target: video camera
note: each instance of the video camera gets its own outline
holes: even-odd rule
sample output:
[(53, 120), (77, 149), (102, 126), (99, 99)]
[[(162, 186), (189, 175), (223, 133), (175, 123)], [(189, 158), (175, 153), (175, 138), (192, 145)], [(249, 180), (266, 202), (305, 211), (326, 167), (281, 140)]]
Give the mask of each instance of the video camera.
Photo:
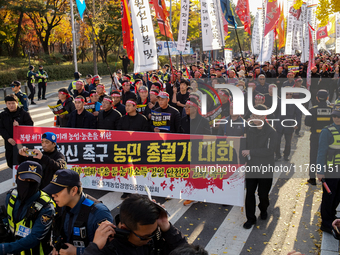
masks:
[(0, 243), (6, 243), (11, 241), (11, 235), (8, 228), (8, 225), (4, 223), (4, 221), (7, 217), (6, 211), (4, 206), (0, 206)]

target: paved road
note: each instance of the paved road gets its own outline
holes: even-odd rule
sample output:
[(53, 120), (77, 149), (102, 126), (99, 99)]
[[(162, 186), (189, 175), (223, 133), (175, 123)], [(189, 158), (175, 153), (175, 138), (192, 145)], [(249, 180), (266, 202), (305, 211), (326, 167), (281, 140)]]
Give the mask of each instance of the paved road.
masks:
[[(184, 233), (190, 243), (202, 245), (212, 254), (229, 254), (233, 255), (244, 254), (287, 254), (289, 250), (296, 249), (305, 254), (318, 254), (318, 248), (320, 239), (318, 210), (321, 202), (321, 185), (313, 187), (306, 185), (307, 173), (283, 174), (279, 178), (275, 178), (270, 195), (269, 219), (265, 221), (259, 220), (253, 229), (246, 230), (241, 227), (246, 219), (243, 208), (237, 207), (200, 202), (189, 206), (183, 206), (183, 200), (174, 199), (166, 201), (162, 198), (155, 198), (159, 202), (164, 203), (171, 214), (170, 221)], [(36, 126), (53, 126), (53, 115), (47, 106), (55, 104), (57, 100), (56, 93), (60, 87), (67, 86), (68, 82), (48, 87), (48, 101), (37, 101), (37, 105), (31, 106), (29, 111)], [(309, 132), (303, 127), (304, 136), (299, 138), (293, 136), (293, 149), (290, 162), (281, 161), (276, 164), (288, 165), (293, 164), (297, 166), (303, 165), (309, 162)], [(4, 154), (3, 139), (0, 137), (0, 204), (4, 203), (6, 192), (13, 187), (12, 178), (12, 171), (7, 166)], [(85, 192), (102, 201), (108, 206), (113, 215), (117, 214), (122, 201), (120, 197), (122, 193), (87, 189)], [(0, 102), (1, 110), (4, 106), (3, 102)], [(109, 84), (109, 80), (105, 79), (104, 83)]]

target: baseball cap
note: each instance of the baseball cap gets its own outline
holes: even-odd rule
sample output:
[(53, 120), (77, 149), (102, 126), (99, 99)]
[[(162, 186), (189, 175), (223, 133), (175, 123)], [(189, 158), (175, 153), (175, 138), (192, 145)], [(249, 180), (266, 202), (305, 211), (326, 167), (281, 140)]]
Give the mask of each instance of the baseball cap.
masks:
[(165, 98), (169, 98), (169, 94), (166, 92), (160, 92), (158, 95), (158, 97)]
[(42, 167), (39, 163), (32, 161), (24, 161), (26, 162), (21, 163), (18, 168), (17, 171), (17, 175), (18, 175), (23, 179), (30, 179), (34, 180), (39, 183), (41, 182), (42, 174)]
[(332, 115), (334, 115), (340, 117), (340, 104), (336, 104), (335, 106), (334, 104), (333, 110), (331, 114)]
[(21, 86), (21, 83), (18, 81), (13, 81), (11, 85), (12, 86)]
[(327, 100), (327, 99), (329, 95), (327, 90), (322, 89), (318, 91), (317, 94), (318, 99), (323, 101)]
[(77, 186), (80, 187), (81, 185), (80, 178), (78, 173), (72, 170), (68, 169), (62, 169), (57, 171), (56, 171), (52, 179), (48, 185), (43, 189), (43, 191), (50, 195), (58, 193), (64, 189), (64, 188)]
[(57, 138), (56, 134), (55, 134), (52, 132), (47, 132), (42, 135), (42, 139), (44, 139), (44, 138), (52, 142), (57, 144)]
[(86, 79), (92, 78), (92, 76), (93, 75), (90, 74), (86, 75)]

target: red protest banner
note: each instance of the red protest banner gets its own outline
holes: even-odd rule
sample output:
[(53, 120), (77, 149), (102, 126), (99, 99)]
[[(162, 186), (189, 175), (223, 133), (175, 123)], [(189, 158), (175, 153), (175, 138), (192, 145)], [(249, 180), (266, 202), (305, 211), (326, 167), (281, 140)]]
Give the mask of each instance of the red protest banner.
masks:
[(69, 168), (79, 173), (84, 188), (99, 189), (133, 193), (137, 192), (144, 193), (144, 185), (148, 186), (153, 195), (160, 196), (211, 202), (242, 206), (244, 198), (244, 178), (237, 171), (244, 163), (244, 157), (239, 153), (245, 147), (245, 137), (225, 137), (194, 135), (138, 132), (64, 128), (53, 128), (20, 126), (14, 128), (14, 139), (19, 146), (25, 146), (30, 149), (41, 148), (41, 135), (46, 132), (56, 133), (58, 146), (65, 157)]

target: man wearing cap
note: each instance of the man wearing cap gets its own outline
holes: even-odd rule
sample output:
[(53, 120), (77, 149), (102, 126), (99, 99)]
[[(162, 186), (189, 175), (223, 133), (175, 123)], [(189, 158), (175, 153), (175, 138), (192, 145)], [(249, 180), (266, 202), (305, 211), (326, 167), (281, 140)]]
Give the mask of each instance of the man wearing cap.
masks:
[(69, 94), (73, 96), (74, 92), (75, 89), (76, 91), (76, 83), (79, 79), (80, 81), (81, 73), (77, 72), (75, 72), (74, 75), (75, 80), (70, 83), (67, 90), (68, 90)]
[(120, 91), (116, 90), (115, 90), (111, 92), (111, 94), (113, 101), (113, 108), (120, 112), (123, 117), (126, 114), (125, 105), (121, 104), (121, 95)]
[[(83, 254), (85, 248), (89, 243), (93, 241), (94, 235), (96, 230), (103, 221), (113, 222), (112, 215), (106, 206), (92, 197), (83, 193), (82, 190), (79, 174), (73, 170), (65, 169), (56, 171), (49, 185), (44, 188), (43, 191), (52, 196), (57, 206), (61, 207), (61, 212), (57, 218), (53, 230), (54, 240), (60, 238), (64, 244), (60, 252), (62, 254)], [(52, 254), (53, 255), (59, 254), (54, 247)]]
[(312, 185), (316, 185), (316, 175), (315, 168), (317, 160), (317, 155), (319, 144), (319, 140), (320, 134), (323, 128), (330, 125), (333, 121), (331, 117), (332, 107), (327, 104), (328, 96), (328, 92), (325, 90), (319, 90), (317, 94), (317, 98), (318, 104), (309, 109), (310, 115), (306, 115), (305, 120), (305, 125), (310, 127), (311, 134), (310, 135), (310, 146), (309, 177), (308, 182)]
[(67, 127), (68, 120), (71, 112), (75, 110), (75, 106), (73, 101), (73, 97), (71, 96), (66, 88), (62, 88), (58, 90), (58, 96), (59, 100), (57, 101), (57, 105), (61, 104), (66, 112), (67, 110), (67, 114), (59, 114), (57, 117), (57, 121), (56, 125), (60, 127)]
[[(158, 102), (160, 107), (156, 108), (155, 112), (165, 113), (169, 113), (171, 114), (167, 116), (163, 115), (162, 117), (165, 118), (166, 116), (166, 123), (167, 128), (163, 130), (162, 126), (158, 127), (154, 125), (154, 130), (155, 132), (159, 132), (164, 131), (162, 132), (176, 133), (180, 133), (181, 131), (180, 123), (181, 119), (179, 111), (175, 108), (169, 105), (169, 94), (165, 92), (160, 92), (158, 95)], [(155, 123), (153, 119), (154, 116), (151, 116), (151, 120), (153, 121), (153, 125)]]
[(55, 212), (54, 208), (55, 206), (53, 201), (46, 193), (39, 190), (39, 185), (41, 181), (42, 171), (41, 165), (36, 162), (27, 161), (19, 165), (16, 176), (16, 181), (17, 187), (8, 192), (6, 198), (6, 210), (8, 217), (6, 218), (12, 237), (14, 241), (9, 243), (0, 243), (0, 255), (11, 254), (33, 254), (40, 255), (49, 254), (52, 249), (49, 243), (51, 224), (52, 226), (52, 218)]
[(258, 83), (257, 81), (256, 91), (260, 93), (264, 94), (268, 93), (269, 83), (266, 82), (266, 76), (264, 74), (260, 74), (258, 77)]
[(28, 148), (24, 146), (24, 147), (19, 150), (18, 160), (20, 164), (28, 160), (38, 162), (42, 167), (42, 179), (40, 183), (40, 189), (42, 189), (49, 184), (54, 174), (57, 170), (66, 168), (66, 163), (64, 155), (58, 151), (57, 136), (51, 132), (47, 132), (42, 135), (41, 143), (43, 151), (40, 151), (40, 149), (34, 148), (33, 151), (34, 155), (32, 156), (28, 154)]
[(86, 101), (89, 96), (89, 92), (87, 92), (84, 88), (84, 82), (82, 80), (78, 80), (77, 82), (76, 80), (76, 88), (73, 92), (73, 97), (76, 98), (77, 96), (81, 96), (84, 97), (85, 101), (86, 103)]
[(37, 73), (38, 83), (38, 101), (42, 99), (43, 100), (48, 100), (45, 97), (46, 90), (47, 84), (48, 75), (46, 71), (43, 70), (43, 66), (41, 64)]
[(103, 98), (107, 96), (107, 94), (105, 94), (106, 90), (105, 92), (105, 88), (104, 84), (98, 84), (96, 88), (96, 92), (99, 97), (98, 100), (98, 102), (102, 103), (103, 99)]
[(18, 81), (13, 81), (11, 85), (12, 91), (17, 97), (18, 99), (19, 105), (22, 106), (25, 111), (28, 111), (28, 98), (26, 94), (21, 91), (21, 83)]
[(13, 151), (15, 145), (16, 147), (16, 143), (13, 137), (13, 126), (25, 125), (28, 126), (33, 126), (33, 121), (31, 118), (30, 114), (20, 107), (18, 107), (18, 98), (13, 94), (5, 97), (6, 108), (0, 114), (0, 133), (3, 138), (5, 142), (5, 155), (8, 167), (11, 168), (13, 167)]
[(31, 104), (33, 105), (37, 104), (34, 102), (35, 88), (35, 83), (34, 85), (35, 79), (38, 75), (38, 74), (33, 72), (34, 70), (34, 66), (32, 65), (29, 66), (29, 71), (27, 73), (27, 85), (30, 91), (30, 95), (27, 97), (31, 100)]
[(340, 201), (340, 175), (339, 171), (340, 147), (340, 104), (336, 104), (331, 114), (333, 122), (334, 123), (322, 129), (319, 139), (319, 144), (317, 158), (317, 178), (327, 184), (331, 192), (332, 193), (328, 193), (323, 184), (323, 192), (321, 206), (321, 217), (322, 221), (320, 230), (331, 234), (332, 227), (332, 223), (336, 218), (336, 209)]
[(92, 78), (93, 78), (91, 74), (89, 74), (85, 77), (86, 83), (84, 87), (85, 90), (89, 92), (91, 92), (90, 87), (90, 86), (92, 83)]
[(97, 129), (116, 130), (117, 130), (118, 123), (122, 116), (120, 112), (118, 110), (114, 109), (113, 108), (113, 101), (112, 97), (108, 96), (103, 97), (102, 106), (102, 110), (99, 111), (97, 125)]
[(85, 101), (84, 97), (80, 96), (77, 96), (74, 101), (75, 101), (75, 108), (76, 108), (70, 115), (67, 126), (73, 128), (82, 128), (95, 129), (96, 127), (96, 117), (92, 114), (84, 109)]

